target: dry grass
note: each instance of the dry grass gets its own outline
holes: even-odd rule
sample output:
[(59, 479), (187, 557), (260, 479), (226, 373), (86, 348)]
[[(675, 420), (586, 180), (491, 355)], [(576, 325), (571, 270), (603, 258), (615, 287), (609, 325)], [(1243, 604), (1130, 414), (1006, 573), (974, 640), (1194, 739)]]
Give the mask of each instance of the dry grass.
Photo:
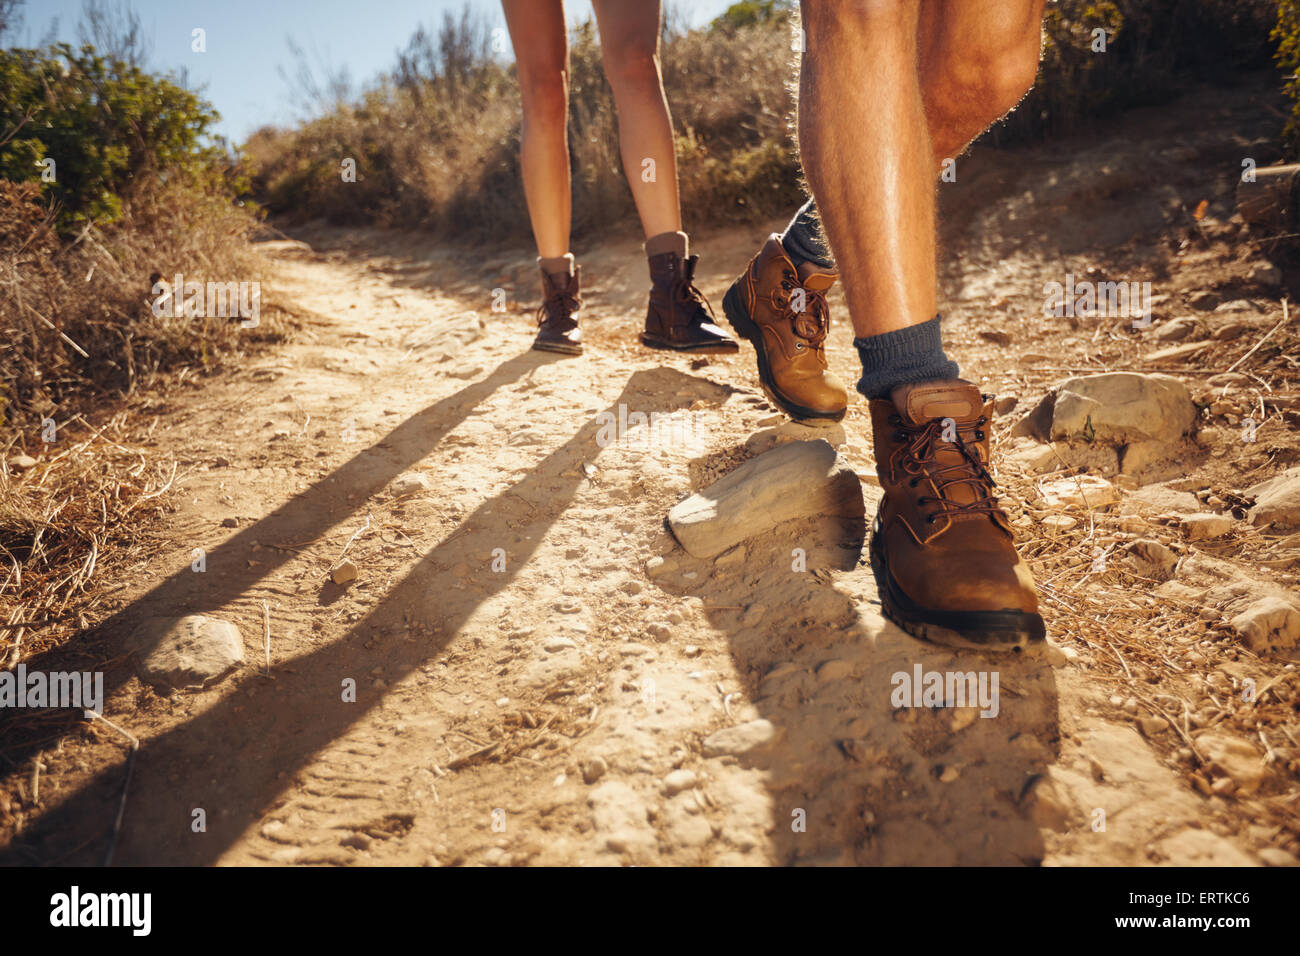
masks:
[(157, 514), (176, 475), (177, 464), (148, 447), (155, 419), (146, 426), (134, 401), (136, 394), (210, 373), (219, 360), (233, 361), (266, 343), (280, 340), (293, 323), (284, 310), (264, 300), (258, 328), (244, 329), (236, 319), (155, 317), (150, 308), (152, 271), (204, 281), (260, 281), (261, 262), (248, 243), (257, 220), (222, 198), (164, 187), (133, 202), (122, 220), (109, 228), (87, 228), (70, 241), (59, 238), (51, 228), (51, 217), (31, 186), (0, 182), (0, 304), (6, 348), (0, 361), (5, 416), (0, 439), (0, 666), (9, 666), (81, 629), (105, 595), (91, 584), (107, 570), (129, 565), (142, 549), (140, 530)]

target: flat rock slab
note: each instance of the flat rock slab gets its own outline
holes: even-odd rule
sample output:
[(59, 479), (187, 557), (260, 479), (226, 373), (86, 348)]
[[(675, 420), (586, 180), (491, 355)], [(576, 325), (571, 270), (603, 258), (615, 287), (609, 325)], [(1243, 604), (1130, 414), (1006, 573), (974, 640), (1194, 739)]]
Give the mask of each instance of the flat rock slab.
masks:
[(139, 663), (138, 669), (141, 679), (162, 691), (198, 689), (220, 680), (244, 662), (243, 640), (235, 625), (227, 621), (202, 615), (189, 615), (181, 617), (154, 618), (144, 621), (134, 632), (131, 643)]
[(688, 553), (697, 558), (712, 558), (788, 520), (822, 515), (862, 517), (865, 512), (860, 479), (827, 441), (817, 440), (786, 443), (747, 461), (708, 488), (689, 497), (671, 509), (667, 519), (672, 532)]

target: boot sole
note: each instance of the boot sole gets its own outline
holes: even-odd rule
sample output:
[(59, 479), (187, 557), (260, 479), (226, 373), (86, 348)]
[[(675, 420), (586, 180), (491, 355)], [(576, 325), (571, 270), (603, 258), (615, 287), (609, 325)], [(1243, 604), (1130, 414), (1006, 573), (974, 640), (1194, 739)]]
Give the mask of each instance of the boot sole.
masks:
[(655, 338), (648, 333), (642, 333), (640, 337), (641, 343), (648, 347), (660, 350), (682, 352), (687, 352), (695, 354), (736, 354), (739, 350), (739, 344), (734, 342), (706, 343), (687, 345), (672, 344), (664, 340)]
[(535, 341), (531, 347), (534, 350), (550, 352), (569, 355), (578, 355), (583, 354), (584, 349), (581, 345), (575, 346), (570, 346), (547, 343), (540, 343)]
[(877, 515), (872, 531), (870, 554), (884, 615), (909, 634), (930, 643), (948, 647), (996, 651), (1020, 651), (1044, 644), (1046, 635), (1045, 623), (1039, 614), (1013, 610), (956, 612), (923, 608), (913, 602), (894, 582), (889, 572)]
[(841, 421), (847, 412), (847, 407), (835, 412), (818, 411), (804, 407), (782, 396), (777, 389), (768, 363), (760, 329), (745, 310), (740, 294), (740, 279), (728, 289), (723, 300), (723, 310), (729, 322), (738, 333), (752, 344), (757, 355), (760, 384), (769, 399), (792, 418), (810, 425), (828, 425)]

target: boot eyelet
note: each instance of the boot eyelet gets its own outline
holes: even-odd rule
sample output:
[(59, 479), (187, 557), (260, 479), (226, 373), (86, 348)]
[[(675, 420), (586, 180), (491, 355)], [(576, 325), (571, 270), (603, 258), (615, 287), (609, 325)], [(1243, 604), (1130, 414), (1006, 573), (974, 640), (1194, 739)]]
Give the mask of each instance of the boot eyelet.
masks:
[(919, 478), (914, 478), (909, 481), (909, 487), (914, 488), (918, 486), (919, 482)]
[(975, 436), (977, 441), (982, 441), (985, 437), (985, 433), (981, 430), (976, 429)]
[(926, 525), (933, 525), (935, 522), (935, 516), (931, 515), (926, 518)]
[(905, 437), (901, 431), (895, 431), (892, 437), (892, 441), (903, 441)]
[(801, 342), (795, 344), (795, 349), (802, 352), (805, 348), (804, 344)]

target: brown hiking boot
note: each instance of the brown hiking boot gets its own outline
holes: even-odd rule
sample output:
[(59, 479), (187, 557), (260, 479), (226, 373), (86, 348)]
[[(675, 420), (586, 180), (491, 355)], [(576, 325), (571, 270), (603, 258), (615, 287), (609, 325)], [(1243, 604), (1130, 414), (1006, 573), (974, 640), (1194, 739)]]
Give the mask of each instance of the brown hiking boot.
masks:
[(846, 388), (828, 368), (823, 345), (829, 329), (829, 312), (826, 297), (838, 274), (806, 264), (797, 270), (776, 234), (772, 234), (746, 271), (727, 291), (722, 306), (732, 326), (755, 346), (760, 380), (768, 396), (792, 418), (808, 421), (840, 421), (847, 411)]
[(649, 257), (652, 286), (644, 331), (641, 336), (642, 343), (653, 348), (700, 353), (735, 353), (740, 347), (724, 330), (717, 326), (706, 299), (694, 285), (693, 278), (698, 256), (683, 257), (672, 251)]
[(573, 315), (582, 305), (579, 295), (580, 283), (580, 267), (575, 266), (572, 274), (542, 272), (544, 300), (537, 313), (539, 331), (532, 345), (532, 349), (570, 354), (581, 354), (583, 350), (581, 329)]
[(870, 401), (878, 473), (883, 493), (872, 533), (871, 555), (885, 614), (909, 634), (941, 644), (996, 649), (1016, 649), (1045, 640), (1045, 631), (1031, 574), (1016, 552), (1012, 530), (992, 491), (994, 482), (987, 469), (990, 458), (987, 425), (994, 412), (974, 384), (959, 379), (921, 382), (895, 387), (888, 399)]

